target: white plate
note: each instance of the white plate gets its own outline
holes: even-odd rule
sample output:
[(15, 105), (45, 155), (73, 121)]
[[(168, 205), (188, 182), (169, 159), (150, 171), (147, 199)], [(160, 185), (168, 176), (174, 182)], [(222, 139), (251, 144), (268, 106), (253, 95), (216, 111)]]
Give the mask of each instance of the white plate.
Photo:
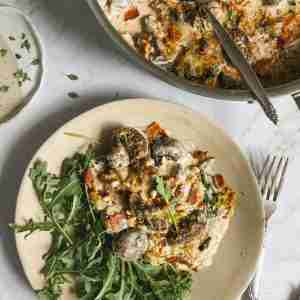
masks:
[[(49, 138), (38, 151), (29, 165), (24, 177), (20, 190), (17, 202), (16, 215), (16, 222), (20, 223), (29, 218), (38, 218), (41, 214), (38, 203), (28, 176), (29, 169), (34, 161), (38, 158), (48, 161), (51, 172), (57, 172), (64, 158), (71, 155), (83, 146), (85, 141), (65, 136), (64, 132), (74, 132), (93, 137), (97, 137), (111, 127), (121, 125), (144, 126), (155, 120), (161, 123), (162, 127), (169, 129), (179, 139), (191, 141), (203, 150), (207, 150), (216, 157), (216, 168), (225, 175), (226, 179), (238, 194), (238, 201), (236, 213), (211, 267), (196, 274), (192, 294), (192, 300), (200, 299), (209, 300), (235, 300), (242, 293), (253, 274), (262, 245), (263, 227), (263, 208), (255, 180), (245, 158), (235, 143), (221, 130), (200, 114), (178, 105), (145, 99), (137, 99), (117, 102), (100, 106), (81, 115), (66, 124)], [(16, 234), (17, 248), (27, 277), (34, 289), (40, 288), (44, 282), (39, 272), (43, 264), (42, 256), (49, 246), (49, 236), (45, 233), (36, 233), (25, 241), (22, 234)], [(63, 299), (74, 299), (74, 297), (68, 294)]]

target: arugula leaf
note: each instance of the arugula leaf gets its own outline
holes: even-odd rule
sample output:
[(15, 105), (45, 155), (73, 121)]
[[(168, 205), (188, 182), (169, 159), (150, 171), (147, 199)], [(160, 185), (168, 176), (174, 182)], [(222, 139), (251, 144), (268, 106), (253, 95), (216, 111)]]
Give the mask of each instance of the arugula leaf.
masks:
[[(44, 219), (40, 221), (29, 220), (22, 225), (16, 224), (9, 225), (17, 232), (24, 232), (28, 235), (38, 231), (47, 231), (51, 236), (51, 248), (43, 255), (44, 266), (41, 272), (45, 279), (45, 286), (36, 292), (41, 300), (59, 300), (66, 285), (72, 284), (74, 292), (80, 300), (184, 300), (191, 287), (191, 274), (177, 271), (172, 266), (154, 266), (144, 261), (128, 262), (115, 255), (112, 248), (112, 237), (106, 232), (101, 213), (96, 210), (90, 203), (83, 178), (86, 170), (91, 166), (95, 157), (94, 148), (90, 148), (84, 153), (76, 153), (73, 157), (64, 159), (59, 177), (47, 171), (47, 163), (39, 160), (35, 162), (29, 174), (40, 204), (44, 213)], [(161, 177), (156, 177), (157, 191), (166, 202), (171, 212), (170, 202), (173, 204), (172, 195)]]

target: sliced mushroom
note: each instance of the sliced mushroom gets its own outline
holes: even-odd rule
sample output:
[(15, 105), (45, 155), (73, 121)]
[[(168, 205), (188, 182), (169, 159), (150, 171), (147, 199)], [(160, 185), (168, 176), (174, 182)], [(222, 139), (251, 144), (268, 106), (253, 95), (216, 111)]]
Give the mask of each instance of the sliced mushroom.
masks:
[(142, 258), (148, 247), (148, 237), (146, 233), (140, 230), (129, 230), (121, 233), (119, 238), (116, 241), (115, 246), (115, 250), (119, 256), (128, 261), (135, 261), (141, 258)]
[(161, 136), (163, 137), (159, 137), (152, 142), (151, 148), (152, 156), (156, 164), (156, 165), (160, 165), (163, 157), (167, 158), (166, 159), (177, 161), (188, 154), (187, 152), (181, 143), (177, 140), (168, 136)]
[(120, 169), (128, 167), (130, 163), (129, 155), (126, 149), (123, 145), (119, 144), (113, 146), (112, 151), (111, 153), (107, 155), (107, 159), (109, 166), (113, 168), (114, 169)]
[[(139, 160), (145, 158), (148, 154), (148, 142), (146, 136), (139, 130), (135, 128), (131, 127), (122, 127), (124, 128), (119, 128), (113, 131), (113, 142), (112, 151), (113, 155), (118, 157), (121, 165), (124, 166), (129, 166), (129, 164), (134, 163)], [(119, 153), (119, 158), (118, 156)]]

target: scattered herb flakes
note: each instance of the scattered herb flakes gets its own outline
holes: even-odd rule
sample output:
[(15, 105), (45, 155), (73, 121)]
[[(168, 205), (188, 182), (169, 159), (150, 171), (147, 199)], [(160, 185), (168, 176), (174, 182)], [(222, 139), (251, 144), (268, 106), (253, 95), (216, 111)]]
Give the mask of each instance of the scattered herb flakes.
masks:
[(21, 44), (21, 49), (25, 49), (24, 48), (29, 52), (31, 47), (31, 45), (28, 39), (25, 39)]
[(6, 85), (2, 85), (2, 87), (0, 84), (0, 91), (1, 93), (5, 93), (8, 92), (9, 88), (10, 87)]
[(9, 36), (8, 39), (11, 41), (15, 41), (17, 39), (13, 36)]
[(79, 77), (77, 75), (73, 74), (68, 74), (66, 75), (70, 80), (75, 81), (79, 79)]
[(16, 53), (15, 56), (17, 60), (18, 58), (18, 60), (22, 58), (22, 56), (20, 54)]
[(26, 72), (22, 69), (18, 69), (17, 72), (16, 72), (13, 74), (14, 76), (17, 80), (20, 87), (22, 86), (24, 82), (28, 81), (32, 80), (31, 79), (28, 74), (27, 72)]
[(22, 40), (26, 38), (26, 34), (24, 33), (22, 33), (21, 38)]
[(31, 65), (39, 65), (40, 64), (40, 60), (41, 59), (38, 58), (34, 59), (31, 63)]
[(70, 92), (69, 91), (68, 96), (73, 99), (79, 98), (79, 95), (75, 92)]
[(1, 48), (0, 49), (0, 55), (1, 57), (5, 57), (7, 55), (8, 51), (7, 49)]

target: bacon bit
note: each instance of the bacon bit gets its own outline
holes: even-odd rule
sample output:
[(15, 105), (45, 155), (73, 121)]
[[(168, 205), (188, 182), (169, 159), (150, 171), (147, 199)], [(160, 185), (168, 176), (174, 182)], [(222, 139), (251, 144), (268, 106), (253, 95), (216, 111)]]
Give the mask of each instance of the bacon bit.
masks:
[(198, 150), (196, 152), (195, 150), (192, 154), (193, 158), (197, 159), (199, 162), (203, 162), (210, 158), (208, 155), (208, 151), (204, 151)]
[(147, 127), (146, 132), (147, 136), (150, 141), (152, 141), (158, 137), (159, 136), (167, 136), (167, 134), (165, 130), (158, 124), (160, 123), (154, 122)]
[(187, 201), (189, 203), (194, 204), (198, 203), (201, 197), (200, 193), (196, 190), (193, 190), (190, 195)]
[(295, 15), (291, 14), (287, 16), (286, 16), (283, 24), (283, 28), (282, 33), (280, 38), (283, 40), (279, 42), (283, 42), (284, 46), (292, 42), (297, 39), (300, 35), (300, 15)]
[(109, 196), (109, 193), (106, 191), (100, 191), (99, 193), (101, 197), (104, 197), (102, 198)]
[(235, 192), (231, 191), (228, 196), (228, 199), (230, 202), (234, 201), (236, 195)]
[(162, 239), (160, 245), (162, 248), (166, 246), (167, 244), (167, 243), (166, 239)]
[(182, 35), (181, 33), (176, 26), (176, 25), (173, 24), (168, 27), (168, 37), (171, 42), (175, 42), (179, 41)]
[(225, 64), (222, 70), (223, 74), (233, 79), (238, 81), (241, 80), (241, 76), (238, 70), (235, 68), (226, 64)]
[(86, 170), (84, 174), (84, 181), (86, 185), (90, 188), (92, 187), (93, 181), (93, 175), (91, 170), (90, 168)]
[(124, 17), (124, 21), (132, 20), (133, 19), (137, 18), (140, 14), (137, 8), (135, 7), (130, 7), (125, 13)]
[(281, 37), (278, 37), (277, 40), (277, 46), (280, 48), (284, 48), (285, 44), (285, 40)]
[(177, 257), (175, 256), (170, 256), (172, 257), (168, 257), (167, 260), (170, 264), (171, 262), (171, 264), (176, 262), (177, 261)]
[(215, 174), (217, 175), (213, 176), (213, 179), (215, 184), (217, 188), (223, 188), (225, 184), (224, 177), (220, 174)]
[(267, 59), (263, 59), (257, 62), (255, 66), (255, 69), (258, 74), (262, 76), (267, 76), (267, 75), (272, 73), (272, 68), (274, 61), (274, 56), (273, 58)]
[(122, 213), (116, 213), (116, 214), (109, 216), (108, 217), (106, 221), (107, 221), (108, 225), (112, 232), (119, 232), (122, 228), (122, 222), (126, 220), (126, 216)]
[(168, 257), (167, 260), (169, 263), (173, 264), (177, 262), (184, 265), (189, 266), (187, 267), (192, 268), (192, 264), (182, 257), (176, 256), (170, 256), (172, 257)]

